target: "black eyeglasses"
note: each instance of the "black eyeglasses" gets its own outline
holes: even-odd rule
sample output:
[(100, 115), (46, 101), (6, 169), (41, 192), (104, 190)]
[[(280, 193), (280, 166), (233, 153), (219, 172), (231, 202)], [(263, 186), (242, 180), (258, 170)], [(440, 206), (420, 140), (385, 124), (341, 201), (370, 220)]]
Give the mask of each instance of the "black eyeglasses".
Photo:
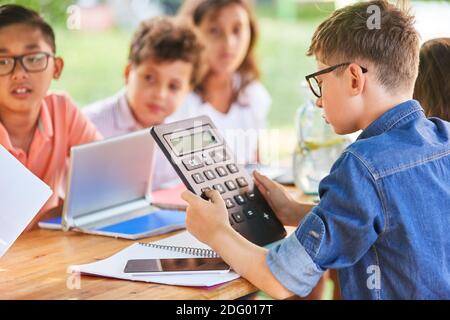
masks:
[[(313, 93), (317, 98), (321, 98), (322, 94), (321, 88), (321, 84), (316, 77), (316, 76), (324, 74), (331, 72), (340, 67), (349, 65), (352, 63), (348, 62), (347, 63), (343, 63), (335, 65), (306, 76), (305, 78), (310, 88)], [(366, 73), (368, 70), (360, 65), (363, 73)]]
[(46, 52), (38, 52), (24, 55), (16, 56), (0, 57), (0, 76), (8, 75), (8, 74), (12, 73), (16, 66), (16, 63), (19, 62), (25, 71), (30, 72), (39, 72), (44, 71), (47, 67), (49, 58), (53, 58), (54, 56)]

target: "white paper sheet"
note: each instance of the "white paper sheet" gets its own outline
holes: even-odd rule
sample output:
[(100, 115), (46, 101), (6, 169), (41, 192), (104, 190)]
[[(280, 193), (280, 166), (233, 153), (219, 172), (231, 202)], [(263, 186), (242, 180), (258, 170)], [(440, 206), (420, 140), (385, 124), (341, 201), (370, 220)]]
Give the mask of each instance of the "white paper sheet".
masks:
[[(137, 259), (168, 258), (182, 258), (197, 257), (194, 255), (186, 254), (167, 250), (148, 247), (136, 243), (111, 256), (110, 258), (89, 264), (74, 266), (70, 266), (70, 271), (74, 273), (81, 273), (93, 275), (137, 281), (186, 286), (194, 286), (207, 287), (230, 281), (239, 278), (239, 275), (232, 271), (222, 274), (197, 274), (175, 275), (141, 275), (137, 276), (124, 273), (123, 271), (128, 260)], [(209, 247), (199, 241), (186, 231), (153, 243), (163, 245), (190, 247), (209, 249)]]
[(2, 146), (0, 144), (0, 257), (5, 253), (18, 237), (49, 198), (52, 193), (51, 189), (43, 182), (35, 176)]

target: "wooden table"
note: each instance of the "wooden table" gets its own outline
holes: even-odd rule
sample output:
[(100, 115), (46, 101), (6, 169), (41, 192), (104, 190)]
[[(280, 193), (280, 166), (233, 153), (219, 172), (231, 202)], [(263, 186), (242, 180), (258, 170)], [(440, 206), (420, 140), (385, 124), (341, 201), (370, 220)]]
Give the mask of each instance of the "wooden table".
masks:
[[(88, 263), (107, 258), (133, 243), (132, 241), (100, 236), (88, 235), (75, 232), (70, 232), (43, 230), (38, 229), (23, 234), (0, 260), (0, 299), (187, 299), (237, 299), (256, 292), (257, 288), (242, 278), (211, 288), (200, 288), (164, 285), (113, 279), (83, 275), (79, 277), (68, 272), (68, 266)], [(172, 233), (163, 236), (153, 237), (141, 240), (145, 242), (155, 241), (176, 233)], [(299, 192), (290, 187), (289, 191), (300, 197)]]
[[(242, 278), (211, 288), (201, 288), (174, 286), (129, 281), (90, 276), (70, 274), (67, 269), (69, 265), (89, 263), (109, 257), (118, 251), (132, 244), (132, 241), (115, 239), (107, 237), (81, 234), (82, 233), (42, 230), (33, 230), (21, 236), (5, 256), (0, 259), (0, 299), (234, 299), (242, 297), (257, 291), (258, 289)], [(154, 241), (176, 233), (172, 233), (167, 235), (145, 239), (144, 241)]]

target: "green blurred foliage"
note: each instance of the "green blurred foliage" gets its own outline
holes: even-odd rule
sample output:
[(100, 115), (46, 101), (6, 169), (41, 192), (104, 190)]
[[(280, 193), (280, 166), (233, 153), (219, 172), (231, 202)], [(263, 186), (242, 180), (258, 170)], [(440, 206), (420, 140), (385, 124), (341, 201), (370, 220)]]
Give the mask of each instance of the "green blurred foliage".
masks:
[(72, 0), (56, 0), (58, 1), (50, 0), (0, 0), (0, 5), (7, 4), (16, 4), (21, 5), (34, 10), (38, 12), (49, 22), (53, 25), (64, 25), (67, 17), (67, 8), (75, 2)]
[[(53, 83), (52, 89), (69, 93), (81, 107), (98, 100), (112, 95), (124, 85), (123, 71), (127, 60), (127, 53), (132, 34), (131, 30), (116, 28), (104, 32), (70, 30), (66, 27), (67, 9), (76, 0), (61, 0), (57, 1), (43, 0), (16, 0), (8, 1), (0, 0), (0, 4), (9, 3), (16, 3), (38, 11), (55, 29), (58, 55), (63, 57), (65, 61), (65, 67), (61, 79)], [(272, 97), (273, 103), (269, 116), (269, 123), (271, 128), (292, 127), (296, 109), (304, 101), (300, 87), (305, 75), (315, 70), (314, 58), (307, 58), (305, 54), (313, 32), (323, 16), (329, 15), (328, 11), (322, 10), (323, 6), (312, 8), (309, 13), (300, 14), (293, 20), (279, 17), (273, 3), (268, 2), (257, 7), (257, 13), (261, 30), (257, 51), (263, 76), (262, 81), (269, 91)]]

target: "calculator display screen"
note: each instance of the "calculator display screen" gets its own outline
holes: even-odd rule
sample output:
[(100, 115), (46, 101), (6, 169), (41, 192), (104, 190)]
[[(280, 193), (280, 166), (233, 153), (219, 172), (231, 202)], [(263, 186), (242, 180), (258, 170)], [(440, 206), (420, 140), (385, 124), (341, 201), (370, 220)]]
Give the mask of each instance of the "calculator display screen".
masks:
[(217, 143), (215, 136), (208, 130), (204, 130), (206, 131), (196, 132), (192, 134), (181, 136), (170, 139), (170, 141), (174, 150), (177, 154), (183, 154), (192, 152), (206, 148)]

